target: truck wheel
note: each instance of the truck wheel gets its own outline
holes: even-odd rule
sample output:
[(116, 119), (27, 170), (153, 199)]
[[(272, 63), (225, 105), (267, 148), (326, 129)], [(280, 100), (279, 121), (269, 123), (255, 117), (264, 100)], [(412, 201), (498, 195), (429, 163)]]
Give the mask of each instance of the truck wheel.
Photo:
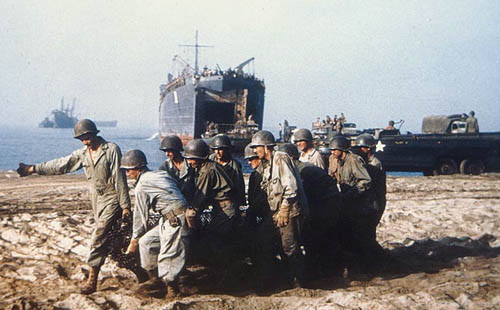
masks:
[(454, 174), (458, 172), (458, 169), (456, 161), (452, 159), (443, 159), (441, 160), (440, 160), (436, 170), (434, 170), (434, 175), (449, 175)]
[(460, 167), (460, 171), (462, 174), (473, 175), (478, 175), (485, 172), (485, 168), (484, 164), (481, 160), (477, 159), (466, 159), (461, 162)]

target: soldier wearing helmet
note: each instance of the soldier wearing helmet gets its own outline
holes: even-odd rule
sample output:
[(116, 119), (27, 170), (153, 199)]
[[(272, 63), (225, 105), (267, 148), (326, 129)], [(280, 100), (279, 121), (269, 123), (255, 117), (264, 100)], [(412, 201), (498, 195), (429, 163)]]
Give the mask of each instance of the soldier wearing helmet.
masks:
[(245, 185), (241, 163), (236, 160), (232, 157), (232, 146), (230, 138), (224, 134), (218, 134), (213, 138), (211, 148), (214, 153), (209, 156), (210, 159), (216, 162), (222, 166), (234, 184), (235, 196), (238, 206), (246, 206), (245, 189)]
[(191, 197), (187, 197), (188, 202), (196, 213), (196, 232), (195, 236), (197, 242), (193, 242), (193, 252), (195, 256), (208, 258), (209, 264), (216, 268), (226, 268), (230, 261), (233, 251), (236, 222), (239, 217), (239, 212), (234, 194), (234, 186), (232, 180), (227, 174), (222, 166), (208, 158), (210, 149), (207, 143), (201, 139), (194, 139), (186, 144), (185, 149), (184, 156), (191, 168), (192, 180), (194, 187), (194, 193)]
[(325, 170), (308, 162), (303, 162), (299, 160), (300, 155), (296, 145), (289, 143), (279, 144), (278, 150), (287, 153), (292, 159), (297, 167), (300, 174), (310, 210), (310, 228), (305, 235), (306, 242), (309, 249), (307, 262), (309, 271), (317, 271), (311, 276), (320, 276), (322, 271), (330, 269), (332, 262), (332, 257), (338, 256), (338, 243), (336, 236), (336, 228), (341, 204), (341, 200), (335, 179), (331, 178)]
[(380, 221), (386, 205), (386, 174), (379, 159), (375, 156), (374, 151), (376, 143), (374, 137), (369, 134), (362, 134), (357, 137), (355, 143), (355, 153), (359, 155), (368, 163), (367, 170), (372, 180), (372, 184), (369, 196), (369, 201), (370, 207), (374, 210), (372, 227), (371, 238), (376, 239), (376, 227)]
[(293, 136), (293, 141), (297, 146), (301, 153), (299, 159), (302, 162), (308, 162), (313, 164), (321, 168), (326, 170), (326, 166), (323, 160), (321, 155), (313, 146), (313, 140), (312, 133), (307, 129), (303, 128), (296, 131)]
[(189, 197), (193, 195), (194, 190), (190, 180), (188, 179), (192, 176), (189, 165), (181, 153), (183, 151), (182, 140), (177, 136), (173, 135), (169, 135), (164, 137), (161, 142), (160, 150), (164, 152), (167, 157), (167, 159), (160, 165), (159, 170), (167, 171), (170, 175), (176, 179), (179, 187), (181, 191), (185, 196), (185, 197)]
[[(298, 233), (301, 229), (301, 217), (308, 215), (308, 209), (307, 202), (299, 173), (296, 167), (289, 156), (285, 153), (278, 151), (274, 151), (275, 139), (272, 133), (268, 131), (263, 130), (254, 134), (251, 142), (251, 146), (255, 151), (261, 161), (263, 182), (262, 180), (261, 186), (266, 190), (268, 198), (269, 209), (261, 224), (258, 229), (262, 230), (279, 232), (281, 239), (281, 247), (289, 263), (290, 269), (290, 277), (294, 285), (300, 285), (303, 280), (303, 270), (304, 258), (300, 248), (300, 237)], [(277, 252), (273, 253), (270, 248), (265, 246), (267, 241), (259, 239), (264, 248), (260, 253), (264, 266), (263, 265), (261, 276), (265, 276), (267, 263)]]
[(388, 127), (387, 125), (385, 129), (388, 130), (392, 130), (396, 129), (394, 125), (395, 125), (395, 122), (392, 120), (391, 119), (388, 123)]
[[(373, 181), (369, 173), (365, 162), (362, 157), (349, 151), (350, 143), (348, 139), (343, 136), (337, 136), (332, 139), (329, 146), (336, 163), (335, 167), (332, 171), (333, 175), (338, 181), (343, 202), (343, 206), (340, 213), (340, 223), (339, 227), (341, 243), (343, 248), (355, 254), (356, 260), (351, 262), (352, 265), (348, 266), (350, 273), (352, 269), (364, 272), (374, 272), (383, 259), (379, 259), (384, 256), (384, 251), (376, 241), (373, 235), (373, 225), (374, 211), (370, 203), (370, 196), (372, 192)], [(368, 139), (360, 139), (364, 142), (368, 142)]]
[(159, 170), (163, 170), (168, 172), (172, 175), (180, 179), (187, 173), (187, 164), (184, 159), (181, 153), (183, 150), (182, 143), (181, 139), (177, 136), (173, 135), (169, 135), (164, 137), (161, 142), (160, 150), (164, 152), (167, 157), (165, 161), (159, 168)]
[(99, 271), (111, 249), (111, 238), (112, 230), (121, 216), (125, 219), (130, 213), (130, 201), (125, 173), (120, 169), (121, 153), (120, 148), (115, 144), (107, 141), (97, 135), (99, 133), (94, 122), (88, 119), (82, 119), (77, 122), (74, 128), (74, 138), (79, 139), (85, 147), (75, 151), (68, 156), (33, 165), (19, 164), (18, 172), (22, 177), (35, 173), (42, 175), (49, 175), (64, 174), (76, 171), (83, 168), (90, 185), (90, 194), (95, 223), (87, 262), (90, 268), (88, 281), (84, 284), (81, 290), (81, 294), (90, 294), (96, 291)]
[(185, 151), (184, 156), (193, 170), (192, 171), (195, 190), (193, 197), (188, 197), (188, 200), (198, 215), (211, 206), (213, 209), (212, 213), (214, 221), (210, 224), (216, 232), (223, 235), (232, 231), (232, 223), (237, 215), (237, 211), (235, 206), (234, 189), (234, 185), (222, 166), (213, 161), (208, 158), (210, 149), (207, 143), (201, 139), (192, 139), (185, 147)]
[[(139, 286), (147, 292), (152, 291), (163, 290), (166, 284), (166, 297), (175, 297), (179, 292), (177, 283), (180, 272), (184, 269), (186, 261), (186, 254), (188, 242), (188, 227), (186, 222), (185, 213), (187, 209), (187, 203), (177, 184), (177, 180), (167, 172), (162, 170), (152, 171), (148, 169), (146, 156), (141, 150), (130, 150), (123, 155), (121, 168), (126, 170), (127, 177), (135, 180), (135, 195), (136, 199), (133, 217), (133, 225), (132, 238), (127, 249), (127, 254), (135, 253), (139, 247), (140, 265), (148, 272), (149, 280)], [(159, 215), (159, 223), (155, 223), (153, 227), (148, 221), (153, 214)]]

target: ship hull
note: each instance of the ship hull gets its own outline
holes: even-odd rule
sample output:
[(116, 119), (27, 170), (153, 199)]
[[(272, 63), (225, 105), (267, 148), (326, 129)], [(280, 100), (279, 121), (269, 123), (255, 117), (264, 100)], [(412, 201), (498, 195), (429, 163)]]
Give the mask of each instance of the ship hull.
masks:
[[(159, 135), (160, 139), (168, 135), (178, 135), (185, 143), (194, 138), (200, 138), (210, 133), (214, 130), (218, 133), (225, 133), (232, 139), (237, 149), (243, 149), (251, 136), (240, 134), (241, 128), (237, 124), (238, 120), (247, 120), (250, 116), (258, 129), (262, 129), (265, 87), (262, 82), (252, 77), (225, 74), (206, 77), (186, 77), (182, 84), (162, 92), (159, 110)], [(209, 123), (216, 127), (209, 130)]]

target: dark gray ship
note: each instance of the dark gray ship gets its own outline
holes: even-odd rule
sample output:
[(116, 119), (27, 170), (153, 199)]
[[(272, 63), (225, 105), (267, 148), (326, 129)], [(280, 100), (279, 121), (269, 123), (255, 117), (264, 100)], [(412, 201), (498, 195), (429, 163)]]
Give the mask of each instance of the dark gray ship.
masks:
[(70, 108), (69, 104), (64, 106), (64, 97), (61, 100), (61, 105), (60, 109), (53, 110), (49, 116), (44, 118), (44, 119), (39, 125), (40, 128), (73, 128), (78, 121), (77, 117), (73, 115), (75, 105), (76, 97), (73, 102)]
[[(207, 140), (219, 133), (225, 133), (230, 137), (236, 150), (242, 150), (249, 141), (254, 133), (262, 128), (264, 105), (265, 86), (263, 80), (257, 79), (255, 75), (246, 73), (243, 69), (255, 59), (250, 58), (234, 68), (226, 70), (205, 68), (200, 72), (196, 61), (194, 69), (179, 57), (175, 56), (173, 61), (182, 64), (183, 68), (178, 76), (169, 75), (168, 83), (160, 85), (159, 128), (160, 139), (168, 135), (178, 135), (185, 143), (194, 138), (203, 138)], [(200, 47), (196, 41), (196, 50)]]

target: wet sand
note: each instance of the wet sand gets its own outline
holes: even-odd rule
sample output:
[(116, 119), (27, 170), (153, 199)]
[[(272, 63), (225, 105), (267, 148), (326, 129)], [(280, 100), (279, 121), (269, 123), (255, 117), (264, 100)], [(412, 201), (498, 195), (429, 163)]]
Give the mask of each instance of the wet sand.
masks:
[(136, 285), (133, 274), (108, 260), (104, 266), (99, 278), (99, 291), (89, 296), (78, 294), (79, 282), (86, 277), (85, 257), (92, 224), (87, 184), (83, 175), (18, 177), (13, 171), (0, 173), (0, 308), (7, 309), (409, 309), (500, 309), (500, 174), (490, 174), (479, 176), (388, 177), (388, 203), (378, 231), (378, 241), (400, 259), (406, 261), (411, 268), (381, 274), (373, 278), (359, 279), (327, 279), (315, 282), (312, 289), (281, 289), (266, 296), (257, 296), (251, 287), (210, 289), (210, 284), (199, 282), (204, 289), (187, 288), (193, 295), (172, 300), (148, 298), (137, 295), (134, 290)]

